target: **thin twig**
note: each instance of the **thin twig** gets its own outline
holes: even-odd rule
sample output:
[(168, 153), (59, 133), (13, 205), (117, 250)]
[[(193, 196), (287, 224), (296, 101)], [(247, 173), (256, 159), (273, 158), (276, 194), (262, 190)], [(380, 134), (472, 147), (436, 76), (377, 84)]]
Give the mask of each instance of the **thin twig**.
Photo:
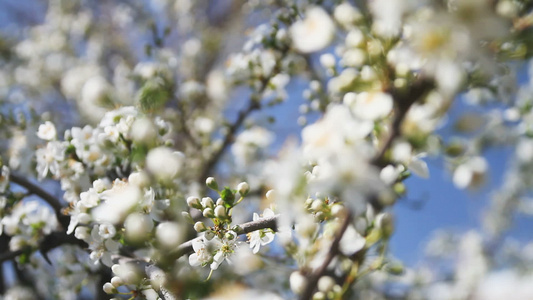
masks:
[[(68, 235), (64, 232), (56, 231), (44, 237), (44, 238), (40, 243), (40, 245), (38, 249), (46, 260), (50, 263), (47, 254), (49, 251), (62, 245), (70, 244), (73, 245), (77, 245), (83, 248), (87, 248), (87, 244), (83, 241), (76, 238), (72, 235)], [(5, 261), (13, 259), (18, 256), (28, 251), (34, 250), (32, 247), (27, 247), (14, 251), (7, 251), (0, 254), (0, 264)]]
[(328, 267), (331, 262), (340, 252), (339, 248), (340, 242), (348, 226), (351, 222), (351, 213), (348, 213), (343, 220), (339, 229), (331, 245), (330, 250), (327, 255), (320, 267), (307, 277), (308, 278), (305, 289), (303, 291), (300, 295), (299, 300), (306, 300), (311, 299), (312, 295), (319, 280), (326, 271)]
[(26, 178), (22, 176), (17, 174), (11, 173), (9, 176), (9, 180), (14, 183), (24, 188), (29, 192), (39, 197), (50, 205), (53, 209), (61, 225), (65, 228), (67, 228), (69, 224), (69, 217), (63, 214), (62, 210), (64, 207), (58, 199), (39, 186), (30, 181)]
[[(277, 222), (278, 216), (273, 216), (275, 217), (271, 217), (249, 222), (236, 226), (235, 232), (240, 235), (252, 232), (257, 230), (270, 228), (275, 231), (277, 230)], [(193, 252), (193, 248), (192, 245), (193, 241), (199, 239), (199, 237), (188, 241), (180, 245), (176, 250), (176, 257), (180, 257), (186, 254)]]
[(393, 89), (390, 91), (395, 103), (395, 115), (389, 134), (375, 157), (371, 162), (374, 165), (378, 167), (383, 167), (387, 164), (386, 155), (387, 152), (391, 147), (395, 139), (401, 135), (401, 126), (411, 106), (434, 87), (434, 82), (427, 80), (419, 80), (413, 84), (409, 90), (403, 91), (397, 89)]
[(233, 141), (235, 135), (237, 131), (242, 125), (245, 119), (255, 110), (260, 109), (260, 102), (252, 98), (247, 108), (239, 112), (237, 120), (229, 127), (229, 131), (225, 137), (222, 145), (210, 158), (205, 165), (198, 180), (200, 182), (206, 179), (221, 157), (224, 152)]
[[(230, 126), (228, 132), (225, 137), (221, 147), (211, 156), (205, 165), (198, 179), (199, 182), (203, 182), (207, 178), (209, 174), (219, 161), (226, 149), (230, 146), (234, 139), (235, 135), (246, 119), (252, 112), (261, 108), (261, 96), (266, 90), (271, 79), (280, 72), (281, 66), (279, 61), (277, 61), (270, 75), (262, 78), (261, 77), (260, 86), (257, 90), (253, 92), (253, 95), (249, 101), (248, 107), (239, 112), (237, 120)], [(289, 51), (289, 47), (281, 50), (281, 58)], [(254, 97), (259, 94), (258, 98)]]

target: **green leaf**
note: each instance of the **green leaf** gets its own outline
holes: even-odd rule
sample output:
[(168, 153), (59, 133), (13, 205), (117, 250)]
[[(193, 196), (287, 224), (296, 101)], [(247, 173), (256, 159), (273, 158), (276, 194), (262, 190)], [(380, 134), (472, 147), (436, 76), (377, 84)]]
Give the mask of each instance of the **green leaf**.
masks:
[(226, 187), (221, 191), (220, 195), (224, 202), (227, 208), (228, 207), (233, 207), (234, 201), (235, 201), (235, 197), (234, 193), (230, 188)]

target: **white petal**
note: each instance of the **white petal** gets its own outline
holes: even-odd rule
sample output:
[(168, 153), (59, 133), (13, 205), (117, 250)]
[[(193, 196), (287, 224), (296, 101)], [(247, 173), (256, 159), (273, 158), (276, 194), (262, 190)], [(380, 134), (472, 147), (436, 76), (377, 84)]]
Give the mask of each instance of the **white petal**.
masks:
[(429, 170), (427, 164), (427, 163), (422, 160), (416, 158), (412, 158), (414, 159), (408, 164), (409, 171), (410, 170), (417, 175), (423, 178), (429, 178)]

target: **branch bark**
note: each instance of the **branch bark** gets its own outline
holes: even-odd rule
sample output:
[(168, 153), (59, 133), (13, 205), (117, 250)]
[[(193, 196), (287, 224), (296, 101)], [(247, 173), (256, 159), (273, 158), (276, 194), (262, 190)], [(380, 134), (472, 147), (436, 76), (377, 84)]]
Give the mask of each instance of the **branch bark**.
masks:
[(308, 278), (305, 289), (300, 295), (299, 300), (306, 300), (311, 299), (314, 291), (319, 279), (325, 274), (327, 268), (333, 259), (340, 253), (339, 248), (340, 242), (346, 230), (352, 219), (351, 212), (349, 212), (345, 217), (341, 224), (341, 226), (336, 234), (332, 243), (330, 247), (330, 251), (319, 268), (314, 272), (309, 275)]
[[(46, 260), (50, 263), (50, 261), (47, 256), (47, 254), (49, 251), (62, 245), (70, 244), (73, 245), (77, 245), (85, 249), (88, 245), (81, 240), (79, 240), (72, 235), (68, 235), (64, 232), (56, 231), (44, 237), (44, 238), (40, 243), (40, 245), (38, 249)], [(5, 261), (13, 259), (18, 256), (28, 251), (32, 251), (32, 247), (27, 247), (22, 249), (14, 251), (8, 251), (0, 254), (0, 264)]]
[[(275, 217), (266, 218), (258, 220), (245, 223), (237, 226), (237, 230), (235, 230), (238, 235), (249, 233), (257, 230), (269, 228), (277, 232), (277, 222), (278, 216), (273, 216)], [(176, 250), (176, 257), (180, 257), (186, 254), (193, 252), (192, 244), (194, 240), (199, 239), (198, 237), (188, 241), (180, 245)]]
[(39, 186), (30, 181), (26, 178), (22, 176), (17, 174), (11, 173), (9, 177), (10, 181), (24, 188), (29, 192), (38, 196), (52, 207), (57, 217), (60, 224), (66, 229), (68, 226), (70, 221), (68, 216), (64, 215), (61, 211), (64, 208), (59, 199), (58, 199), (43, 189)]

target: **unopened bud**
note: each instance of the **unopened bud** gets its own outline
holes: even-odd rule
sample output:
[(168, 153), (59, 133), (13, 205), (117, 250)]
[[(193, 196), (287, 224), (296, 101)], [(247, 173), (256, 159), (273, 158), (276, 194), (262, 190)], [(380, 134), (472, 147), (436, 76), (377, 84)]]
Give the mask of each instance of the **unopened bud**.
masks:
[(292, 291), (296, 294), (300, 294), (305, 288), (307, 283), (307, 279), (298, 271), (296, 271), (291, 274), (289, 279), (290, 283), (290, 287)]
[(202, 198), (201, 204), (203, 207), (207, 207), (212, 208), (214, 207), (214, 203), (212, 199), (213, 198), (207, 197), (203, 197), (205, 198)]
[(347, 212), (345, 208), (342, 204), (336, 204), (338, 203), (334, 204), (333, 204), (331, 208), (331, 214), (336, 217), (343, 217), (345, 216)]
[(206, 183), (207, 187), (216, 191), (218, 191), (218, 184), (215, 178), (213, 177), (209, 177), (206, 179)]
[(108, 294), (113, 294), (117, 292), (116, 288), (109, 282), (108, 282), (104, 284), (103, 287), (104, 292)]
[(226, 204), (225, 203), (223, 199), (222, 198), (218, 198), (216, 202), (216, 204), (217, 206), (222, 205)]
[(328, 276), (322, 276), (319, 280), (317, 284), (318, 288), (319, 291), (326, 292), (330, 291), (336, 283), (335, 282), (335, 281), (332, 277)]
[(192, 208), (201, 209), (202, 207), (202, 205), (199, 198), (197, 197), (191, 196), (189, 197), (188, 197), (186, 201), (187, 201), (187, 205)]
[(110, 281), (112, 285), (116, 288), (121, 286), (124, 285), (124, 281), (122, 280), (123, 279), (117, 276), (113, 276), (115, 277), (112, 277)]
[(385, 265), (385, 270), (389, 273), (393, 275), (402, 275), (404, 272), (404, 266), (399, 262), (393, 262)]
[(317, 222), (321, 222), (325, 220), (326, 216), (323, 212), (319, 211), (321, 212), (317, 212), (314, 216), (315, 216), (315, 221)]
[(314, 293), (314, 296), (313, 294), (312, 300), (325, 300), (326, 298), (326, 294), (323, 292), (319, 291), (319, 292)]
[(390, 237), (394, 231), (394, 221), (393, 216), (389, 213), (382, 213), (377, 216), (375, 221), (378, 228), (380, 228), (383, 236), (386, 238)]
[(199, 232), (203, 232), (207, 230), (207, 228), (203, 222), (199, 221), (194, 224), (194, 227), (195, 231)]
[(211, 218), (215, 217), (214, 213), (212, 208), (207, 208), (203, 210), (203, 216), (207, 218)]
[(226, 211), (225, 207), (219, 205), (215, 207), (214, 212), (215, 216), (218, 218), (223, 218), (227, 217)]
[(236, 233), (232, 231), (228, 231), (225, 235), (225, 238), (229, 240), (232, 240), (236, 238), (237, 237)]
[(314, 211), (318, 211), (322, 210), (322, 209), (324, 202), (321, 200), (317, 199), (313, 201), (311, 205), (311, 209)]
[(250, 188), (248, 183), (246, 182), (242, 182), (238, 184), (237, 189), (237, 190), (241, 196), (246, 196), (248, 193)]
[(273, 199), (274, 197), (274, 192), (275, 194), (274, 190), (270, 190), (266, 192), (266, 198), (271, 201), (275, 199)]

